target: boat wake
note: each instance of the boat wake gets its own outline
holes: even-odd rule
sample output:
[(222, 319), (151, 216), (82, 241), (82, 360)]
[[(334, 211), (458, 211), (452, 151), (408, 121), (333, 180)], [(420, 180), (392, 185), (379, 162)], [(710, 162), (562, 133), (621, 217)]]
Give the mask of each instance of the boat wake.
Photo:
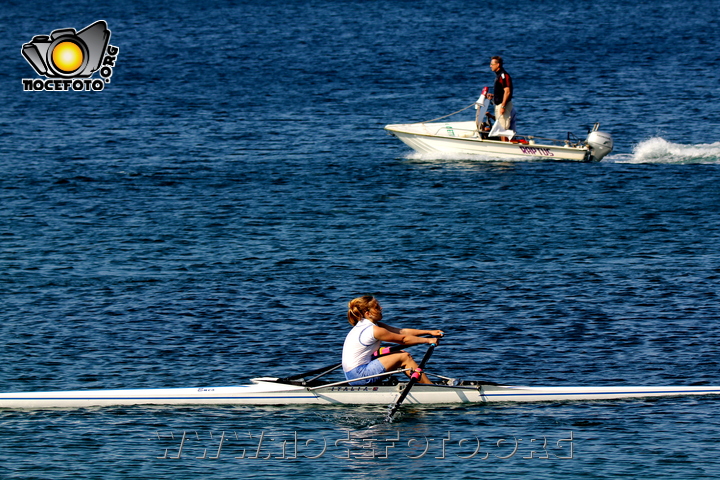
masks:
[(607, 157), (606, 161), (617, 163), (645, 164), (649, 163), (658, 164), (720, 164), (720, 142), (709, 144), (685, 145), (672, 143), (660, 137), (656, 137), (641, 142), (634, 147), (632, 154), (626, 154), (614, 155)]
[[(641, 142), (634, 146), (632, 153), (608, 155), (603, 161), (610, 163), (643, 164), (720, 164), (720, 143), (688, 145), (673, 143), (658, 136)], [(428, 153), (413, 152), (408, 154), (404, 158), (412, 162), (432, 164), (449, 160), (465, 162), (471, 165), (479, 162), (498, 163), (546, 161), (546, 159), (539, 157), (500, 157), (488, 155), (465, 154), (432, 152)]]

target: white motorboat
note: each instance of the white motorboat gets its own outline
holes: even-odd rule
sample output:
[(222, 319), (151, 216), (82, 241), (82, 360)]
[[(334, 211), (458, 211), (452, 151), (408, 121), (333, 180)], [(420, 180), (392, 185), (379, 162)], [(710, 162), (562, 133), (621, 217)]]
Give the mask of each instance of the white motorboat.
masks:
[[(0, 408), (27, 409), (50, 408), (69, 408), (128, 405), (324, 405), (340, 404), (349, 405), (388, 405), (396, 402), (409, 382), (392, 377), (386, 378), (377, 384), (357, 387), (348, 385), (348, 381), (328, 382), (309, 377), (318, 372), (313, 372), (288, 378), (265, 377), (252, 379), (252, 384), (231, 386), (149, 389), (93, 390), (17, 393), (0, 393)], [(637, 386), (597, 387), (585, 386), (563, 387), (536, 387), (499, 385), (492, 382), (474, 381), (459, 381), (441, 377), (435, 384), (415, 384), (403, 401), (407, 404), (482, 404), (492, 402), (542, 402), (607, 400), (628, 398), (720, 395), (720, 386), (656, 387)]]
[[(483, 120), (490, 102), (485, 96), (487, 92), (487, 86), (475, 105), (478, 113), (475, 121), (445, 122), (434, 121), (406, 124), (393, 124), (385, 126), (386, 130), (417, 152), (437, 154), (481, 155), (490, 158), (540, 158), (548, 160), (598, 162), (613, 150), (613, 140), (610, 134), (598, 131), (600, 125), (596, 123), (585, 139), (581, 140), (569, 134), (566, 140), (544, 138), (528, 135), (520, 135), (508, 130), (498, 135)], [(501, 137), (507, 137), (508, 141), (502, 141)]]

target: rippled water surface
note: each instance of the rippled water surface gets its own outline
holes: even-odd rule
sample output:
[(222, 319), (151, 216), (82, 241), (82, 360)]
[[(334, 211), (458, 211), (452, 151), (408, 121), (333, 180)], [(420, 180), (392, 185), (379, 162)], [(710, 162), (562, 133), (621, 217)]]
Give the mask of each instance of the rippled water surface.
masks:
[[(344, 307), (352, 297), (371, 292), (381, 300), (388, 323), (442, 328), (448, 335), (431, 360), (431, 370), (449, 376), (536, 385), (719, 385), (718, 280), (720, 273), (720, 121), (718, 71), (718, 4), (704, 0), (631, 5), (614, 0), (605, 2), (521, 2), (512, 9), (461, 2), (160, 2), (148, 8), (131, 2), (53, 2), (39, 10), (18, 2), (3, 8), (0, 68), (0, 295), (2, 299), (0, 391), (140, 388), (244, 384), (257, 375), (284, 375), (336, 362), (347, 327)], [(407, 406), (393, 424), (382, 423), (385, 407), (150, 407), (0, 412), (0, 478), (478, 478), (714, 478), (720, 468), (717, 397), (604, 402), (474, 406)], [(521, 132), (546, 136), (580, 135), (596, 121), (615, 138), (615, 151), (599, 164), (580, 164), (416, 154), (382, 130), (383, 125), (431, 119), (469, 106), (493, 79), (487, 63), (494, 54), (503, 55), (516, 84)], [(21, 44), (59, 28), (79, 28), (106, 19), (120, 51), (111, 81), (102, 92), (23, 92), (21, 79), (37, 75), (20, 54)], [(181, 458), (176, 457), (184, 431), (186, 438)]]

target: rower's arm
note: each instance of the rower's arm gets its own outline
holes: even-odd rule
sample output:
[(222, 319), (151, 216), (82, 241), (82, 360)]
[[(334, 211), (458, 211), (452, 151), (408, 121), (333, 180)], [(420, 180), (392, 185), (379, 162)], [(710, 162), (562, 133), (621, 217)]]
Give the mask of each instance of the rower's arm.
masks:
[(439, 341), (435, 338), (428, 338), (418, 336), (420, 335), (429, 335), (442, 336), (443, 332), (439, 330), (432, 330), (406, 329), (407, 328), (400, 329), (379, 322), (374, 327), (373, 333), (376, 339), (387, 342), (396, 343), (403, 345), (412, 345), (426, 343), (436, 343)]
[(377, 325), (393, 333), (403, 335), (407, 335), (418, 336), (422, 335), (443, 336), (444, 332), (440, 330), (424, 330), (418, 329), (400, 328), (393, 327), (382, 322), (377, 322)]

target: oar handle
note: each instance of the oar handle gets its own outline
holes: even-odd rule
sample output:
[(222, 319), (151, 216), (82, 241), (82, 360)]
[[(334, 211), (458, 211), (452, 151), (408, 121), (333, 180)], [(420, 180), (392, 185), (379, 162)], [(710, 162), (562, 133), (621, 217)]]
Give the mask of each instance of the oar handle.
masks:
[(382, 347), (373, 353), (372, 358), (374, 359), (397, 352), (406, 347), (402, 345), (395, 345), (397, 346), (387, 347)]
[[(373, 360), (374, 359), (400, 351), (404, 348), (412, 347), (421, 344), (415, 344), (411, 345), (396, 345), (388, 347), (381, 347), (376, 351), (372, 355)], [(438, 339), (443, 337), (441, 336), (424, 335), (421, 337), (430, 338), (434, 338)], [(437, 344), (430, 344), (434, 346)]]

